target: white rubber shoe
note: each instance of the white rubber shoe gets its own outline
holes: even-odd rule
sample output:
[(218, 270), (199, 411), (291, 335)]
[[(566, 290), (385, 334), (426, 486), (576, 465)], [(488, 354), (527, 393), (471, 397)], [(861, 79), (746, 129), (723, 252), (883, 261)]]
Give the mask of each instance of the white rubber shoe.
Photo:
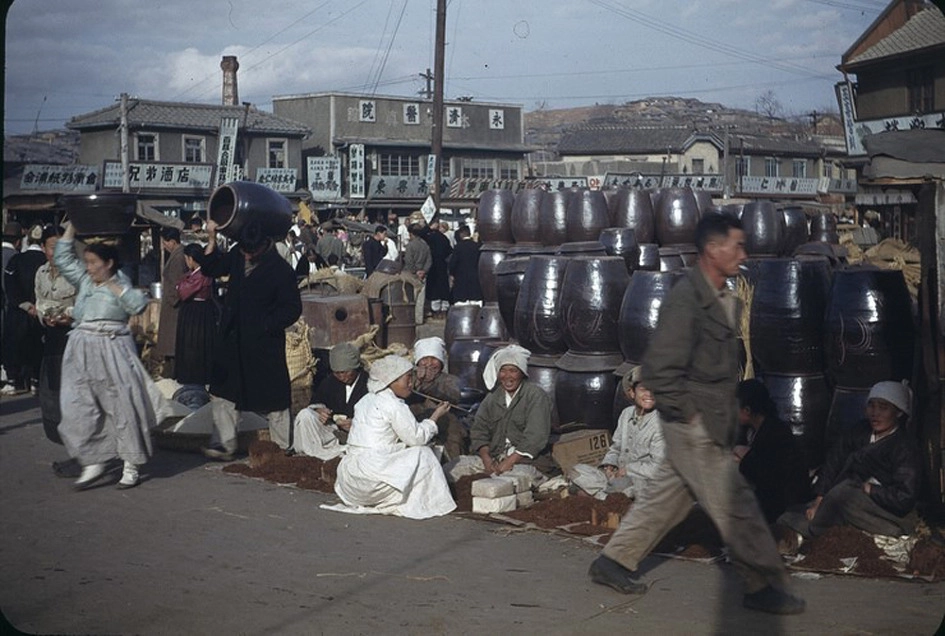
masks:
[(138, 485), (139, 481), (139, 473), (137, 465), (125, 461), (123, 469), (122, 476), (117, 485), (117, 489), (129, 489)]
[(90, 486), (104, 474), (105, 468), (105, 464), (103, 463), (84, 465), (80, 476), (74, 483), (74, 487), (78, 490), (82, 490)]

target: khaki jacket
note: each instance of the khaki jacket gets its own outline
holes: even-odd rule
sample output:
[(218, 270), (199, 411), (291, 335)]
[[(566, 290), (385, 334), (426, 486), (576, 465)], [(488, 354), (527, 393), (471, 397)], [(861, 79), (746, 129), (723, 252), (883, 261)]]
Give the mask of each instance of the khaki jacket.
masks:
[[(739, 378), (739, 357), (740, 345), (736, 329), (729, 322), (724, 309), (699, 267), (695, 266), (673, 288), (662, 305), (658, 323), (643, 362), (643, 384), (653, 392), (658, 410), (666, 423), (689, 423), (699, 414), (709, 436), (720, 445), (728, 447), (734, 444), (737, 428), (737, 408), (736, 389)], [(734, 320), (737, 326), (741, 308), (740, 303)]]

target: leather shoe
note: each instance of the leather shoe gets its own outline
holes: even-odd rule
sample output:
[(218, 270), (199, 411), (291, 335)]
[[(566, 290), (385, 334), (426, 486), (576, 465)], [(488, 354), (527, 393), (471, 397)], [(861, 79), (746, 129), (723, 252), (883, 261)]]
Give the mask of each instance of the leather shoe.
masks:
[(787, 592), (780, 590), (769, 585), (755, 593), (744, 594), (743, 604), (746, 608), (773, 614), (786, 615), (799, 614), (805, 612), (806, 604), (804, 600)]
[(601, 554), (591, 565), (588, 572), (593, 582), (610, 587), (623, 594), (644, 594), (647, 590), (647, 586), (636, 579), (632, 572), (617, 562)]

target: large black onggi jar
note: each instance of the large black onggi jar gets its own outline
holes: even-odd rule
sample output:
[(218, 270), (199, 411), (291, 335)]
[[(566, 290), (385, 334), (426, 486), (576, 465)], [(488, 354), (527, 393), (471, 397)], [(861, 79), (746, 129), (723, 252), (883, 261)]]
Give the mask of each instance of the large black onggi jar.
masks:
[(520, 344), (535, 354), (555, 355), (565, 353), (567, 346), (564, 335), (564, 326), (561, 316), (560, 295), (569, 258), (560, 256), (539, 256), (531, 257), (520, 288), (514, 311), (514, 332)]
[(586, 353), (619, 351), (618, 337), (618, 322), (620, 306), (630, 278), (624, 260), (619, 257), (581, 257), (573, 257), (568, 264), (564, 278), (560, 301), (566, 341), (570, 351)]
[(485, 391), (486, 389), (480, 373), (481, 366), (495, 348), (495, 344), (499, 340), (470, 337), (459, 337), (454, 340), (448, 350), (448, 372), (459, 378), (461, 386), (474, 388)]
[(651, 197), (647, 191), (637, 189), (621, 188), (617, 193), (612, 206), (613, 212), (612, 216), (614, 226), (633, 229), (638, 243), (652, 243), (655, 239), (655, 219)]
[(783, 253), (788, 256), (793, 255), (795, 250), (800, 246), (808, 242), (810, 238), (810, 234), (807, 217), (802, 207), (798, 206), (788, 206), (783, 208), (782, 213), (785, 223), (785, 234), (783, 246)]
[(685, 274), (679, 271), (671, 272), (637, 271), (632, 274), (621, 303), (618, 321), (618, 344), (625, 360), (638, 365), (641, 361), (657, 325), (661, 306), (673, 285)]
[(511, 219), (512, 208), (514, 201), (514, 195), (510, 190), (502, 189), (490, 189), (482, 193), (479, 200), (477, 214), (477, 229), (482, 243), (492, 243), (509, 244), (513, 242)]
[(62, 196), (62, 201), (70, 222), (74, 226), (77, 236), (106, 235), (119, 235), (127, 233), (135, 219), (138, 195), (128, 193), (96, 193), (94, 194), (71, 194)]
[(614, 393), (619, 382), (613, 371), (615, 367), (611, 356), (587, 356), (580, 354), (574, 355), (570, 352), (557, 361), (558, 371), (555, 380), (555, 399), (561, 424), (580, 422), (592, 429), (614, 430), (615, 422), (613, 411)]
[(483, 304), (478, 312), (473, 332), (474, 337), (486, 339), (504, 340), (508, 340), (508, 332), (503, 321), (498, 304), (493, 302)]
[(569, 189), (562, 189), (551, 192), (547, 192), (543, 195), (540, 206), (541, 223), (539, 233), (541, 244), (549, 246), (556, 246), (568, 241), (567, 216), (568, 202), (574, 193)]
[(637, 266), (640, 255), (640, 251), (633, 228), (615, 227), (602, 230), (598, 240), (604, 248), (607, 255), (621, 257), (625, 262), (628, 272), (632, 272)]
[(454, 304), (448, 309), (444, 330), (444, 340), (448, 351), (454, 340), (460, 337), (473, 337), (480, 308), (478, 304)]
[(572, 195), (568, 201), (567, 214), (567, 231), (568, 241), (597, 241), (601, 230), (610, 225), (610, 217), (606, 199), (601, 191), (591, 190), (580, 190)]
[(511, 213), (511, 231), (516, 244), (541, 244), (541, 205), (545, 192), (539, 188), (522, 189), (515, 195)]
[(656, 236), (658, 243), (662, 246), (685, 244), (693, 244), (695, 237), (695, 232), (700, 216), (698, 205), (691, 189), (687, 188), (668, 188), (661, 190), (655, 208), (656, 228)]
[(758, 367), (766, 373), (799, 374), (822, 373), (825, 365), (823, 351), (824, 319), (830, 295), (831, 277), (832, 271), (827, 261), (820, 259), (773, 258), (769, 259), (751, 259), (747, 262), (748, 272), (747, 277), (753, 288), (750, 310), (750, 341), (752, 356)]
[(782, 253), (784, 246), (784, 238), (786, 229), (784, 216), (771, 201), (756, 201), (746, 204), (743, 210), (741, 220), (745, 235), (745, 250), (749, 255), (758, 256), (777, 256)]
[(496, 278), (495, 273), (498, 264), (506, 258), (508, 249), (508, 245), (500, 243), (487, 243), (482, 246), (478, 263), (478, 274), (484, 302), (497, 302)]
[(765, 373), (762, 378), (777, 409), (779, 418), (790, 426), (795, 437), (799, 443), (809, 469), (814, 469), (823, 464), (826, 452), (826, 424), (830, 408), (832, 395), (825, 375), (821, 373), (787, 375), (783, 374)]
[(510, 257), (500, 262), (495, 271), (498, 307), (509, 336), (515, 339), (514, 324), (514, 317), (515, 307), (530, 257)]
[(911, 379), (914, 353), (915, 334), (911, 300), (901, 270), (883, 270), (870, 266), (857, 266), (835, 271), (825, 327), (825, 349), (829, 374), (835, 385), (867, 388), (880, 381)]
[(265, 185), (248, 181), (236, 181), (219, 186), (210, 196), (208, 204), (208, 217), (215, 222), (219, 231), (230, 239), (238, 240), (243, 227), (251, 220), (258, 222), (265, 236), (282, 239), (286, 237), (292, 222), (292, 205), (286, 197)]

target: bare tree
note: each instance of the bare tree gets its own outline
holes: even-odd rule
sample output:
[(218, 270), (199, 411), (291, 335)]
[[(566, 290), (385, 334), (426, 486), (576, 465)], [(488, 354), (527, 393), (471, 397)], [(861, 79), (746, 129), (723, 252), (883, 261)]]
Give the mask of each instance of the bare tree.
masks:
[(769, 119), (781, 118), (783, 114), (783, 107), (773, 91), (769, 89), (763, 93), (756, 99), (755, 104), (756, 112), (765, 116)]

